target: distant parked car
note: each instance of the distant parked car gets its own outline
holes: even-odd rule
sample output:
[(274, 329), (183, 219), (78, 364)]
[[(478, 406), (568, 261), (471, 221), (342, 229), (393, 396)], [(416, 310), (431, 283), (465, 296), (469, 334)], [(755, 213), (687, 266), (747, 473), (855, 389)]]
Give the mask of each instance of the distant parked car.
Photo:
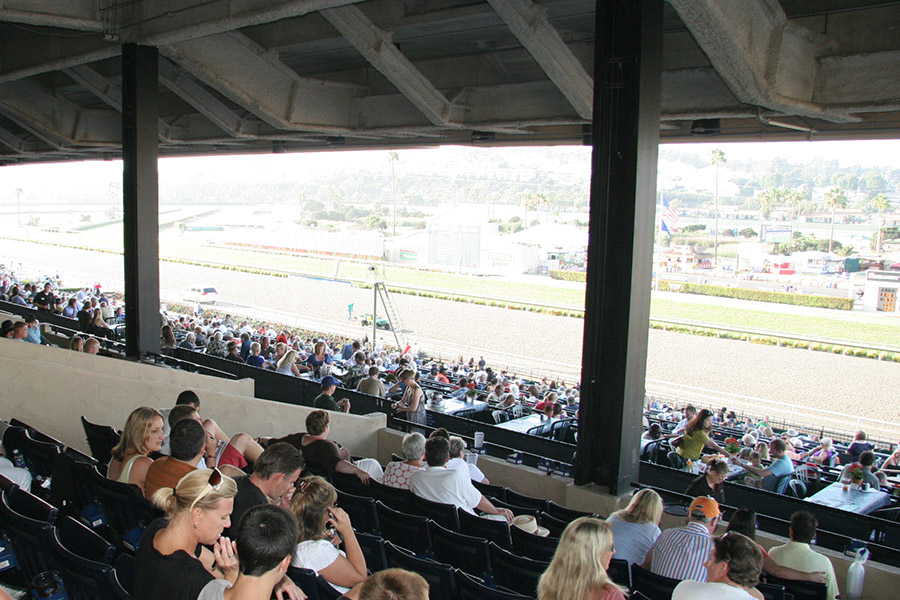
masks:
[(199, 286), (197, 287), (192, 287), (183, 294), (183, 300), (187, 302), (205, 304), (216, 304), (218, 296), (217, 290), (213, 287), (209, 286)]

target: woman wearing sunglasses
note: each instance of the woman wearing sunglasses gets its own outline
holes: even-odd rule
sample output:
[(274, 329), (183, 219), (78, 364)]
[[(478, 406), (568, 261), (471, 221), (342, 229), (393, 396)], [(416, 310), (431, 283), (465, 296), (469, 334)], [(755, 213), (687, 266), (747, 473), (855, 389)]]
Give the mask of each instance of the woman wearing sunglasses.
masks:
[(612, 530), (608, 524), (602, 520), (590, 517), (581, 517), (571, 522), (565, 529), (549, 567), (540, 578), (537, 591), (537, 600), (625, 600), (623, 589), (612, 582), (607, 573), (610, 561), (615, 553)]
[(135, 600), (195, 600), (203, 586), (214, 578), (225, 578), (233, 583), (237, 576), (238, 561), (234, 542), (220, 535), (224, 528), (230, 525), (230, 517), (237, 488), (235, 482), (215, 469), (200, 469), (185, 475), (174, 488), (162, 488), (153, 495), (153, 503), (166, 512), (165, 518), (155, 520), (145, 531), (135, 557), (134, 594)]

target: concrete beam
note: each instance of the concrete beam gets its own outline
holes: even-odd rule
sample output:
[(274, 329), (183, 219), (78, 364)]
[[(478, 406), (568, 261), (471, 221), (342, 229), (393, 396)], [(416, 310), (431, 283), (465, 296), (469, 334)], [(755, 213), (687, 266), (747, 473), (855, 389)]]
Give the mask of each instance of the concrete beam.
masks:
[(100, 2), (93, 0), (3, 0), (0, 4), (0, 21), (87, 31), (103, 32), (103, 24), (100, 13)]
[[(520, 84), (475, 87), (456, 90), (451, 101), (469, 107), (465, 121), (461, 123), (465, 128), (506, 133), (526, 133), (530, 127), (561, 124), (583, 124), (588, 122), (579, 116), (551, 82), (545, 80)], [(352, 114), (359, 131), (386, 133), (424, 129), (431, 125), (410, 103), (406, 97), (396, 94), (360, 97), (352, 103)], [(442, 131), (437, 127), (432, 127), (431, 131)]]
[(900, 110), (900, 79), (897, 74), (900, 63), (900, 51), (895, 50), (858, 55), (825, 57), (820, 60), (821, 68), (814, 95), (815, 100), (849, 111), (858, 112), (888, 112)]
[(281, 62), (275, 54), (267, 51), (242, 34), (231, 32), (160, 47), (161, 53), (184, 68), (200, 80), (277, 129), (313, 131), (324, 133), (343, 133), (348, 130), (350, 102), (359, 88), (355, 86), (302, 78)]
[[(18, 80), (40, 74), (115, 57), (119, 55), (119, 45), (103, 40), (100, 35), (89, 35), (71, 37), (48, 35), (35, 35), (6, 26), (0, 36), (0, 83)], [(5, 4), (0, 0), (0, 6)]]
[(65, 145), (80, 146), (117, 146), (121, 144), (121, 127), (118, 113), (111, 110), (82, 109), (71, 103), (51, 95), (35, 84), (25, 81), (15, 81), (0, 85), (0, 111), (14, 120), (59, 140)]
[(834, 44), (825, 37), (789, 21), (777, 0), (747, 0), (740, 2), (723, 2), (719, 0), (669, 0), (672, 5), (729, 88), (741, 102), (788, 114), (811, 117), (834, 122), (855, 122), (860, 120), (844, 112), (814, 101), (814, 95), (819, 68), (818, 57), (835, 50)]
[(155, 45), (166, 45), (223, 33), (246, 27), (259, 25), (357, 2), (363, 0), (222, 0), (214, 2), (179, 3), (188, 5), (174, 8), (171, 0), (146, 0), (117, 9), (118, 33), (123, 40)]
[(434, 124), (441, 126), (458, 127), (457, 121), (463, 117), (463, 108), (450, 103), (447, 99), (400, 51), (392, 41), (390, 32), (380, 29), (355, 5), (338, 8), (321, 11), (322, 15), (383, 75), (420, 111)]
[[(690, 120), (728, 116), (735, 117), (755, 118), (758, 113), (758, 108), (739, 102), (712, 67), (667, 70), (662, 73), (661, 116), (663, 120)], [(696, 90), (703, 90), (703, 94), (698, 94)]]
[(241, 117), (207, 90), (191, 76), (178, 66), (160, 56), (159, 65), (159, 79), (162, 84), (184, 100), (223, 131), (235, 138), (251, 137), (256, 131), (248, 131), (248, 129), (259, 129), (249, 125), (246, 119)]
[(38, 152), (40, 148), (40, 144), (23, 140), (5, 128), (0, 127), (0, 144), (1, 144), (11, 149), (18, 154), (28, 154)]
[(593, 87), (593, 80), (578, 60), (568, 48), (556, 30), (549, 22), (545, 8), (536, 5), (530, 0), (487, 0), (493, 9), (498, 13), (513, 33), (571, 104), (581, 118), (588, 120), (592, 119)]
[(109, 106), (119, 112), (122, 112), (122, 90), (110, 80), (96, 71), (92, 68), (85, 65), (79, 65), (63, 70), (66, 74)]

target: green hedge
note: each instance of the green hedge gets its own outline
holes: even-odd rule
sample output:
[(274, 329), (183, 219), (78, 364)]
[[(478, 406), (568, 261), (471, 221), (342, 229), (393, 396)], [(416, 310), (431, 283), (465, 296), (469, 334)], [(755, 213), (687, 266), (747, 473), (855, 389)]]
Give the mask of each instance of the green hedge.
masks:
[(549, 276), (553, 279), (571, 281), (582, 282), (586, 282), (586, 273), (579, 271), (555, 270), (549, 270)]
[[(662, 291), (676, 291), (680, 293), (687, 293), (758, 301), (842, 310), (852, 310), (854, 303), (853, 299), (836, 297), (751, 289), (661, 280), (658, 287)], [(674, 285), (678, 289), (672, 289)]]

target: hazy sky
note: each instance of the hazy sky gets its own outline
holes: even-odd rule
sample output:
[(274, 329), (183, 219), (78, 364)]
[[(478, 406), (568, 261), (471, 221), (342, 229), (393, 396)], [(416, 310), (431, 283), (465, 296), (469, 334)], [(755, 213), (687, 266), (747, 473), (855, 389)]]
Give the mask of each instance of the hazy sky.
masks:
[[(301, 178), (306, 174), (339, 173), (356, 170), (391, 172), (387, 150), (175, 158), (162, 158), (159, 163), (161, 185), (172, 186), (199, 179), (247, 181), (275, 181)], [(880, 140), (876, 141), (736, 143), (683, 144), (668, 146), (682, 152), (693, 152), (707, 160), (712, 148), (721, 148), (730, 160), (764, 160), (780, 156), (794, 163), (806, 163), (817, 157), (838, 160), (841, 167), (900, 167), (900, 140)], [(48, 164), (0, 167), (0, 202), (14, 201), (16, 188), (22, 188), (30, 198), (64, 195), (71, 187), (106, 185), (121, 181), (121, 161), (87, 161)], [(447, 162), (479, 164), (480, 153), (502, 153), (505, 161), (512, 167), (541, 168), (547, 165), (541, 159), (543, 152), (564, 154), (575, 162), (584, 161), (584, 175), (588, 173), (589, 149), (584, 147), (514, 148), (491, 149), (448, 146), (439, 148), (415, 150), (397, 150), (401, 162), (396, 165), (399, 173), (442, 171), (442, 166)]]

